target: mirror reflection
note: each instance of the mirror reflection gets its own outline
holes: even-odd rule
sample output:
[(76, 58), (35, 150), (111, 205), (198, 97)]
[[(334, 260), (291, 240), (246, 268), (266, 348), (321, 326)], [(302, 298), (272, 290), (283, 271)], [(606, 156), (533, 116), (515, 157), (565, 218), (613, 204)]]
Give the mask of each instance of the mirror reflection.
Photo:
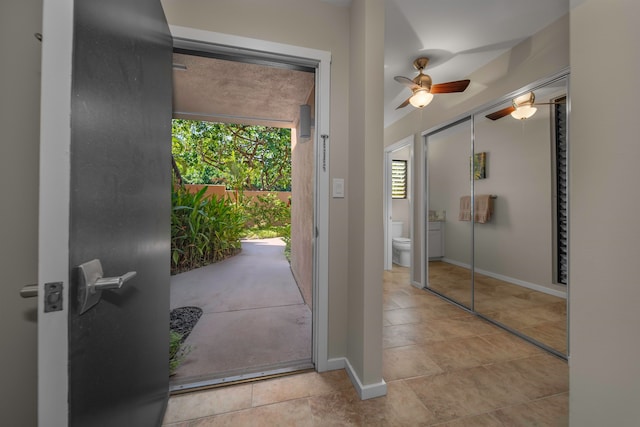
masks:
[(425, 236), (427, 288), (516, 333), (528, 338), (558, 355), (567, 355), (568, 220), (567, 133), (567, 76), (521, 91), (488, 109), (425, 136), (426, 160), (426, 191)]
[(426, 139), (427, 147), (426, 183), (428, 206), (426, 222), (427, 287), (466, 307), (471, 308), (472, 302), (471, 266), (472, 262), (472, 222), (458, 220), (461, 198), (471, 200), (470, 169), (470, 156), (471, 120), (469, 119), (428, 135)]
[[(566, 107), (567, 84), (566, 78), (518, 95), (515, 102), (508, 100), (502, 105), (474, 116), (474, 154), (486, 157), (485, 177), (474, 180), (474, 194), (477, 204), (487, 195), (493, 195), (491, 219), (474, 222), (474, 310), (563, 354), (567, 354), (566, 255)], [(523, 111), (519, 111), (518, 100), (527, 102)], [(495, 112), (508, 113), (495, 119)]]

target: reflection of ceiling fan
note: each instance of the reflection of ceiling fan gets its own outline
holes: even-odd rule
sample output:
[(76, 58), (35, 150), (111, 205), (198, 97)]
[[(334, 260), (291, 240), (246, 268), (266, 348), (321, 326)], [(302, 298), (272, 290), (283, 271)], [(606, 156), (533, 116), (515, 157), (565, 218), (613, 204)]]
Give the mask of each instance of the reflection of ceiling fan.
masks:
[(543, 103), (535, 103), (535, 96), (533, 92), (529, 92), (512, 99), (512, 105), (496, 112), (486, 115), (486, 117), (492, 120), (496, 120), (511, 114), (512, 117), (519, 120), (524, 120), (534, 115), (537, 110), (533, 105), (550, 105), (554, 104), (565, 103), (564, 99), (555, 102)]
[(446, 93), (463, 92), (469, 84), (471, 80), (461, 80), (438, 84), (432, 84), (432, 80), (429, 75), (423, 74), (423, 70), (426, 66), (429, 60), (427, 57), (420, 57), (413, 62), (413, 66), (420, 72), (413, 80), (406, 77), (399, 76), (393, 77), (396, 81), (410, 88), (412, 92), (411, 96), (395, 109), (402, 108), (410, 104), (417, 108), (422, 108), (429, 104), (433, 98), (433, 94)]

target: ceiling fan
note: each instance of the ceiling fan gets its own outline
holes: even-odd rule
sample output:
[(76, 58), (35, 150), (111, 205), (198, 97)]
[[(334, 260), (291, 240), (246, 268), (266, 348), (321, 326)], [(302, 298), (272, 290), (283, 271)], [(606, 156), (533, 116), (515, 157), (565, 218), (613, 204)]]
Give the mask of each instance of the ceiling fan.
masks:
[(497, 120), (510, 114), (516, 119), (520, 120), (524, 120), (534, 115), (537, 110), (536, 105), (550, 105), (564, 103), (566, 102), (563, 100), (553, 102), (543, 103), (535, 103), (535, 96), (533, 92), (528, 92), (513, 99), (511, 106), (502, 109), (485, 116), (491, 120)]
[(410, 88), (413, 94), (395, 109), (403, 108), (410, 104), (417, 108), (422, 108), (429, 104), (433, 98), (433, 94), (446, 93), (463, 92), (468, 86), (471, 80), (461, 80), (438, 84), (432, 84), (432, 80), (430, 76), (423, 73), (423, 70), (430, 59), (426, 57), (420, 57), (413, 61), (413, 66), (419, 71), (418, 75), (412, 79), (401, 76), (395, 76), (394, 80)]

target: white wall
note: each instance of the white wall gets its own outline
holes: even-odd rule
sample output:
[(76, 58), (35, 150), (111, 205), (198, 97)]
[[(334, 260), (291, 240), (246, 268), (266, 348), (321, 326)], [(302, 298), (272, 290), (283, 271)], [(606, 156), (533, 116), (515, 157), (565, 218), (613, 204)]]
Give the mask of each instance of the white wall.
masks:
[(636, 0), (584, 0), (571, 11), (571, 53), (570, 182), (570, 424), (575, 427), (605, 426), (640, 426), (640, 341), (638, 329), (640, 322), (640, 283), (638, 272), (640, 225), (638, 218), (640, 207), (637, 173), (640, 156), (640, 121), (637, 116), (638, 80), (640, 73), (640, 28), (636, 20), (640, 14), (640, 3)]
[(3, 342), (0, 354), (0, 410), (1, 424), (9, 426), (35, 426), (37, 422), (37, 303), (36, 298), (26, 300), (19, 297), (19, 290), (24, 285), (37, 282), (38, 180), (39, 138), (40, 66), (41, 43), (34, 38), (34, 33), (42, 31), (42, 0), (23, 0), (10, 2), (2, 2), (0, 8), (0, 56), (4, 59), (0, 68), (0, 126), (2, 133), (0, 148), (0, 181), (3, 185), (0, 220), (0, 269), (2, 276), (0, 283), (0, 322), (2, 329)]

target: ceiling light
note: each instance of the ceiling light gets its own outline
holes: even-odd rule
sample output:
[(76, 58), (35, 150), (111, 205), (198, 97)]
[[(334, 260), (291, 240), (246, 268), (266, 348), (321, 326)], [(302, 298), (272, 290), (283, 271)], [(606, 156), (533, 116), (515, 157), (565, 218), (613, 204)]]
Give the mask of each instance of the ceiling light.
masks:
[(431, 102), (433, 98), (433, 94), (432, 94), (425, 89), (417, 89), (413, 94), (409, 100), (411, 105), (417, 108), (422, 108), (426, 106)]
[(536, 113), (537, 109), (537, 108), (533, 107), (530, 105), (521, 105), (516, 108), (511, 114), (512, 117), (519, 120), (523, 120), (527, 119), (531, 117)]

